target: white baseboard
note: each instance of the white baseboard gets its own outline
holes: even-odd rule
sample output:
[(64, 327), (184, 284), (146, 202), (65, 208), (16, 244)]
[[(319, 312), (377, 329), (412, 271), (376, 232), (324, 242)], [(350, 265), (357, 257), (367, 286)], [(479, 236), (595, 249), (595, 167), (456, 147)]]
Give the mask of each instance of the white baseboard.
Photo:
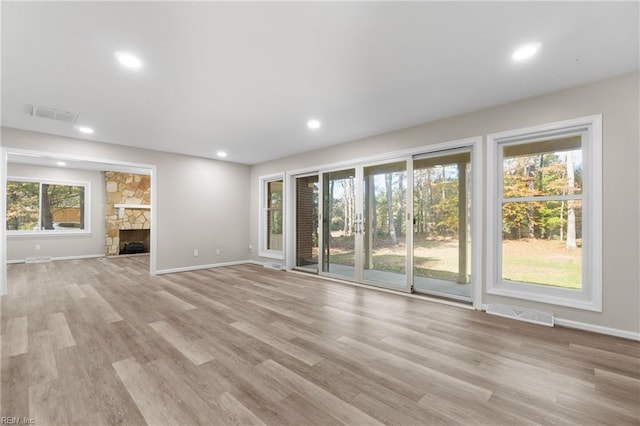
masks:
[[(555, 324), (559, 326), (597, 333), (620, 337), (632, 340), (640, 341), (640, 333), (618, 329), (587, 323), (564, 319), (555, 317)], [(482, 304), (482, 310), (486, 312), (487, 304)]]
[(215, 264), (197, 265), (185, 267), (174, 268), (158, 270), (156, 272), (157, 275), (185, 272), (205, 269), (209, 269), (221, 267), (238, 265), (251, 263), (255, 263), (260, 264), (260, 263), (254, 261), (248, 260), (239, 260), (241, 261), (236, 261), (217, 263)]
[[(83, 259), (98, 258), (105, 257), (105, 255), (103, 254), (95, 254), (91, 255), (83, 255), (71, 256), (51, 257), (52, 262), (53, 261), (76, 260)], [(26, 259), (20, 259), (16, 260), (7, 260), (6, 264), (11, 264), (26, 263)]]
[(88, 255), (74, 256), (56, 257), (52, 257), (53, 262), (54, 261), (63, 260), (71, 260), (84, 259), (97, 258), (106, 257), (105, 254), (97, 254), (93, 255)]
[(633, 340), (640, 341), (640, 333), (623, 330), (607, 327), (586, 323), (564, 319), (556, 318), (555, 323), (560, 326), (594, 332)]

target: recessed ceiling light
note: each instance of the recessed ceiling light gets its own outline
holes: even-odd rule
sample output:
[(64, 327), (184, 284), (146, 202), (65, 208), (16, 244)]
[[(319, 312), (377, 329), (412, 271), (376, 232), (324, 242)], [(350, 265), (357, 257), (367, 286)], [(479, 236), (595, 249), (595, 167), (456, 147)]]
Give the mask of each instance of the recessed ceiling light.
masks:
[(221, 158), (225, 158), (227, 155), (228, 154), (224, 151), (217, 151), (217, 156)]
[(117, 58), (121, 65), (130, 69), (138, 69), (142, 67), (142, 62), (139, 58), (128, 52), (119, 51), (114, 53), (116, 58)]
[(62, 167), (66, 166), (66, 162), (62, 161), (57, 161), (56, 164), (57, 165), (61, 167)]
[(76, 130), (77, 130), (82, 133), (87, 134), (92, 134), (94, 133), (94, 129), (84, 126), (76, 126)]
[(542, 46), (540, 42), (533, 42), (522, 46), (515, 51), (512, 56), (512, 59), (516, 61), (522, 61), (530, 58), (534, 56)]
[(315, 119), (312, 119), (307, 122), (307, 127), (310, 129), (315, 130), (320, 128), (321, 126), (321, 124), (319, 120)]

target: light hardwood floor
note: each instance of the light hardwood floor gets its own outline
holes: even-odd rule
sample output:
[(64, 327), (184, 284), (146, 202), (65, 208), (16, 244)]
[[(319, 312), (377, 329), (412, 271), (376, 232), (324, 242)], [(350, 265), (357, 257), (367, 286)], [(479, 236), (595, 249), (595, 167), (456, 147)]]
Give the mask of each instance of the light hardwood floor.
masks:
[(37, 424), (175, 424), (364, 425), (381, 423), (399, 425), (464, 424), (640, 424), (640, 343), (562, 328), (548, 328), (495, 317), (483, 313), (325, 281), (312, 276), (267, 270), (252, 264), (153, 277), (148, 276), (148, 257), (115, 258), (9, 266), (10, 294), (1, 298), (1, 415), (32, 418)]

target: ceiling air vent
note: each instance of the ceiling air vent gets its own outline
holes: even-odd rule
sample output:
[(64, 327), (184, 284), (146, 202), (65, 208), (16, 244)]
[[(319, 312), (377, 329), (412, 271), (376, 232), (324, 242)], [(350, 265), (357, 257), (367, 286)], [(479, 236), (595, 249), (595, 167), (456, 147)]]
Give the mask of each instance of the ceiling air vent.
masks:
[(70, 112), (48, 107), (41, 106), (27, 105), (27, 109), (28, 113), (35, 117), (45, 118), (64, 122), (69, 123), (74, 123), (77, 118), (77, 114)]

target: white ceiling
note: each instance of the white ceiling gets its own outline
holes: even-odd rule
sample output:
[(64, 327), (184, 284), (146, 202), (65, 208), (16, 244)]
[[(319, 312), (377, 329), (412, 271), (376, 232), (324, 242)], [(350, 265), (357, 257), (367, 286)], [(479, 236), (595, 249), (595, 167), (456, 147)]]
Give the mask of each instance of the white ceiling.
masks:
[[(218, 149), (227, 151), (229, 161), (251, 164), (323, 147), (638, 70), (638, 2), (424, 3), (338, 3), (78, 2), (2, 2), (2, 125), (53, 134), (214, 158)], [(25, 104), (44, 105), (80, 114), (77, 123), (95, 128), (94, 135), (79, 135), (72, 125), (26, 115)], [(528, 63), (515, 64), (510, 57), (517, 45), (538, 40), (543, 46), (538, 56)], [(121, 68), (113, 56), (118, 49), (137, 53), (145, 65), (137, 73)], [(313, 132), (304, 123), (312, 117), (322, 120), (322, 129)]]

